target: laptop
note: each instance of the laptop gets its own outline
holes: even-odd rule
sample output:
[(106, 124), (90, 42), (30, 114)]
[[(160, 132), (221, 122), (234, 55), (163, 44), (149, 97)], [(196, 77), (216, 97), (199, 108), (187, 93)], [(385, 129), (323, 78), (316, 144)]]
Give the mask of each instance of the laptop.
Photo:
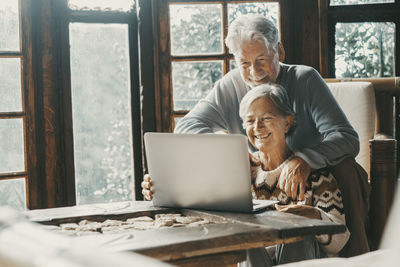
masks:
[(246, 136), (237, 134), (230, 135), (220, 134), (184, 134), (162, 133), (145, 133), (144, 138), (146, 155), (149, 174), (152, 180), (154, 191), (153, 202), (154, 206), (187, 208), (248, 213), (258, 211), (274, 205), (278, 201), (266, 200), (253, 200), (251, 190), (250, 166), (248, 155), (248, 142)]

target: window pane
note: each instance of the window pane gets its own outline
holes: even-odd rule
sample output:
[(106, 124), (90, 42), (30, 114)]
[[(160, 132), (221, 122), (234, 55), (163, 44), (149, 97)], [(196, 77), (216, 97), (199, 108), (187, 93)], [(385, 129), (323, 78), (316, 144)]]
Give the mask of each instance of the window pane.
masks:
[(335, 59), (336, 77), (389, 77), (394, 76), (394, 42), (395, 36), (394, 31), (395, 27), (394, 23), (377, 23), (365, 22), (363, 23), (337, 23), (335, 37), (336, 42), (335, 51)]
[(201, 99), (205, 97), (212, 88), (214, 84), (222, 75), (222, 62), (211, 61), (209, 62), (172, 62), (173, 87), (174, 110), (188, 110), (194, 107), (195, 104)]
[(0, 61), (0, 112), (22, 111), (21, 85), (21, 64), (19, 58), (1, 58)]
[(19, 19), (18, 4), (18, 0), (1, 0), (0, 3), (0, 51), (20, 51), (19, 38)]
[(386, 3), (393, 3), (396, 1), (394, 0), (331, 0), (330, 3), (331, 6), (340, 5), (356, 5), (367, 4)]
[(252, 3), (232, 4), (228, 4), (228, 11), (229, 23), (230, 23), (236, 18), (241, 15), (249, 14), (250, 13), (254, 13), (262, 15), (272, 20), (277, 27), (279, 28), (278, 20), (279, 16), (278, 17), (279, 11), (279, 3), (275, 2), (271, 2), (267, 3)]
[(75, 10), (101, 10), (105, 11), (110, 10), (125, 11), (129, 11), (132, 7), (134, 4), (134, 0), (69, 0), (68, 3), (69, 8)]
[(20, 210), (26, 210), (26, 187), (24, 178), (17, 178), (19, 179), (0, 180), (0, 206), (8, 206), (15, 209)]
[(73, 116), (75, 170), (77, 197), (77, 204), (132, 200), (132, 185), (133, 166), (132, 162), (133, 154), (132, 150), (130, 92), (130, 78), (128, 36), (128, 26), (120, 24), (95, 24), (73, 23), (70, 26), (71, 54), (72, 106)]
[(23, 119), (0, 119), (0, 140), (2, 140), (0, 143), (0, 155), (2, 155), (0, 162), (0, 173), (21, 172), (25, 171), (24, 152), (24, 144), (23, 123)]
[(230, 70), (232, 70), (236, 68), (237, 68), (237, 64), (236, 60), (230, 60)]
[(206, 5), (170, 5), (171, 46), (171, 55), (219, 53), (222, 52), (222, 37), (221, 32), (222, 26), (221, 9), (221, 5)]

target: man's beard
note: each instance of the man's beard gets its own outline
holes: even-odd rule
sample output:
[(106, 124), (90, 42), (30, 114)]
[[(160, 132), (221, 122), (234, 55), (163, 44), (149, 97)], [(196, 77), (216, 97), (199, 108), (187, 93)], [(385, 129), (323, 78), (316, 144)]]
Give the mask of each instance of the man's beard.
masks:
[[(267, 83), (271, 83), (271, 77), (269, 73), (266, 73), (258, 77), (249, 77), (249, 79), (245, 82), (252, 87), (256, 87), (255, 86)], [(264, 80), (268, 80), (266, 82), (262, 81)]]

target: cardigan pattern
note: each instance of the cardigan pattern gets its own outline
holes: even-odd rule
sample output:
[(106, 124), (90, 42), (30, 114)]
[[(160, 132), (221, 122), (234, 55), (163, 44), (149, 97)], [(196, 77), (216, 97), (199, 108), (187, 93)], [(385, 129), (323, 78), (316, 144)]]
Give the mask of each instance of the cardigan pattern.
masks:
[(260, 166), (252, 167), (252, 187), (253, 197), (257, 199), (263, 199), (276, 200), (283, 205), (296, 204), (300, 204), (300, 203), (319, 208), (321, 210), (327, 213), (335, 216), (344, 217), (344, 211), (341, 192), (337, 185), (336, 180), (327, 168), (320, 169), (312, 171), (307, 181), (305, 193), (303, 201), (297, 201), (288, 196), (284, 191), (276, 187), (280, 172), (278, 174), (272, 187), (267, 182), (256, 184), (256, 180), (261, 180), (259, 177), (266, 171), (262, 171)]
[[(312, 206), (320, 211), (322, 220), (326, 220), (338, 223), (345, 224), (345, 216), (341, 192), (334, 177), (327, 168), (312, 170), (308, 178), (305, 191), (304, 200), (300, 201), (294, 200), (290, 197), (282, 190), (276, 187), (284, 162), (277, 169), (270, 171), (266, 171), (262, 170), (261, 166), (251, 166), (252, 190), (253, 198), (271, 200), (278, 200), (280, 205), (301, 204)], [(349, 238), (350, 234), (347, 229), (346, 233), (333, 235), (332, 237), (325, 235), (315, 236), (324, 251), (329, 255), (335, 256), (345, 245)]]

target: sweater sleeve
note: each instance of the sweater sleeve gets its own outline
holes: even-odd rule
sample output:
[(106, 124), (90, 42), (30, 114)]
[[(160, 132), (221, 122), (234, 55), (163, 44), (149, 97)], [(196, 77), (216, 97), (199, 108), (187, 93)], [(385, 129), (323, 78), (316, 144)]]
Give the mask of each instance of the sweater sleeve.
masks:
[(312, 70), (309, 74), (306, 81), (306, 85), (302, 93), (308, 113), (315, 125), (316, 129), (322, 136), (322, 140), (316, 146), (303, 148), (295, 152), (295, 155), (302, 158), (314, 169), (319, 169), (331, 165), (336, 165), (345, 158), (358, 156), (359, 148), (359, 142), (358, 135), (351, 125), (323, 79), (316, 70)]
[[(343, 204), (340, 190), (337, 185), (336, 181), (332, 174), (331, 174), (325, 170), (323, 171), (318, 171), (310, 176), (311, 184), (313, 195), (312, 199), (313, 205), (316, 208), (320, 211), (322, 220), (329, 221), (341, 224), (346, 224)], [(323, 250), (329, 255), (336, 255), (344, 246), (347, 242), (350, 236), (350, 233), (347, 228), (345, 233), (335, 234), (330, 237), (327, 235), (316, 236), (317, 240), (319, 241)]]
[[(337, 255), (342, 248), (344, 247), (348, 240), (350, 236), (350, 233), (347, 228), (345, 233), (335, 234), (330, 237), (329, 238), (329, 235), (322, 235), (316, 236), (316, 238), (320, 243), (323, 250), (329, 255)], [(321, 216), (322, 220), (329, 221), (341, 224), (345, 224), (345, 220), (343, 215), (343, 217), (330, 214), (320, 209), (317, 209), (321, 212)], [(331, 238), (330, 243), (329, 240), (330, 238)], [(323, 245), (326, 244), (328, 245)]]

